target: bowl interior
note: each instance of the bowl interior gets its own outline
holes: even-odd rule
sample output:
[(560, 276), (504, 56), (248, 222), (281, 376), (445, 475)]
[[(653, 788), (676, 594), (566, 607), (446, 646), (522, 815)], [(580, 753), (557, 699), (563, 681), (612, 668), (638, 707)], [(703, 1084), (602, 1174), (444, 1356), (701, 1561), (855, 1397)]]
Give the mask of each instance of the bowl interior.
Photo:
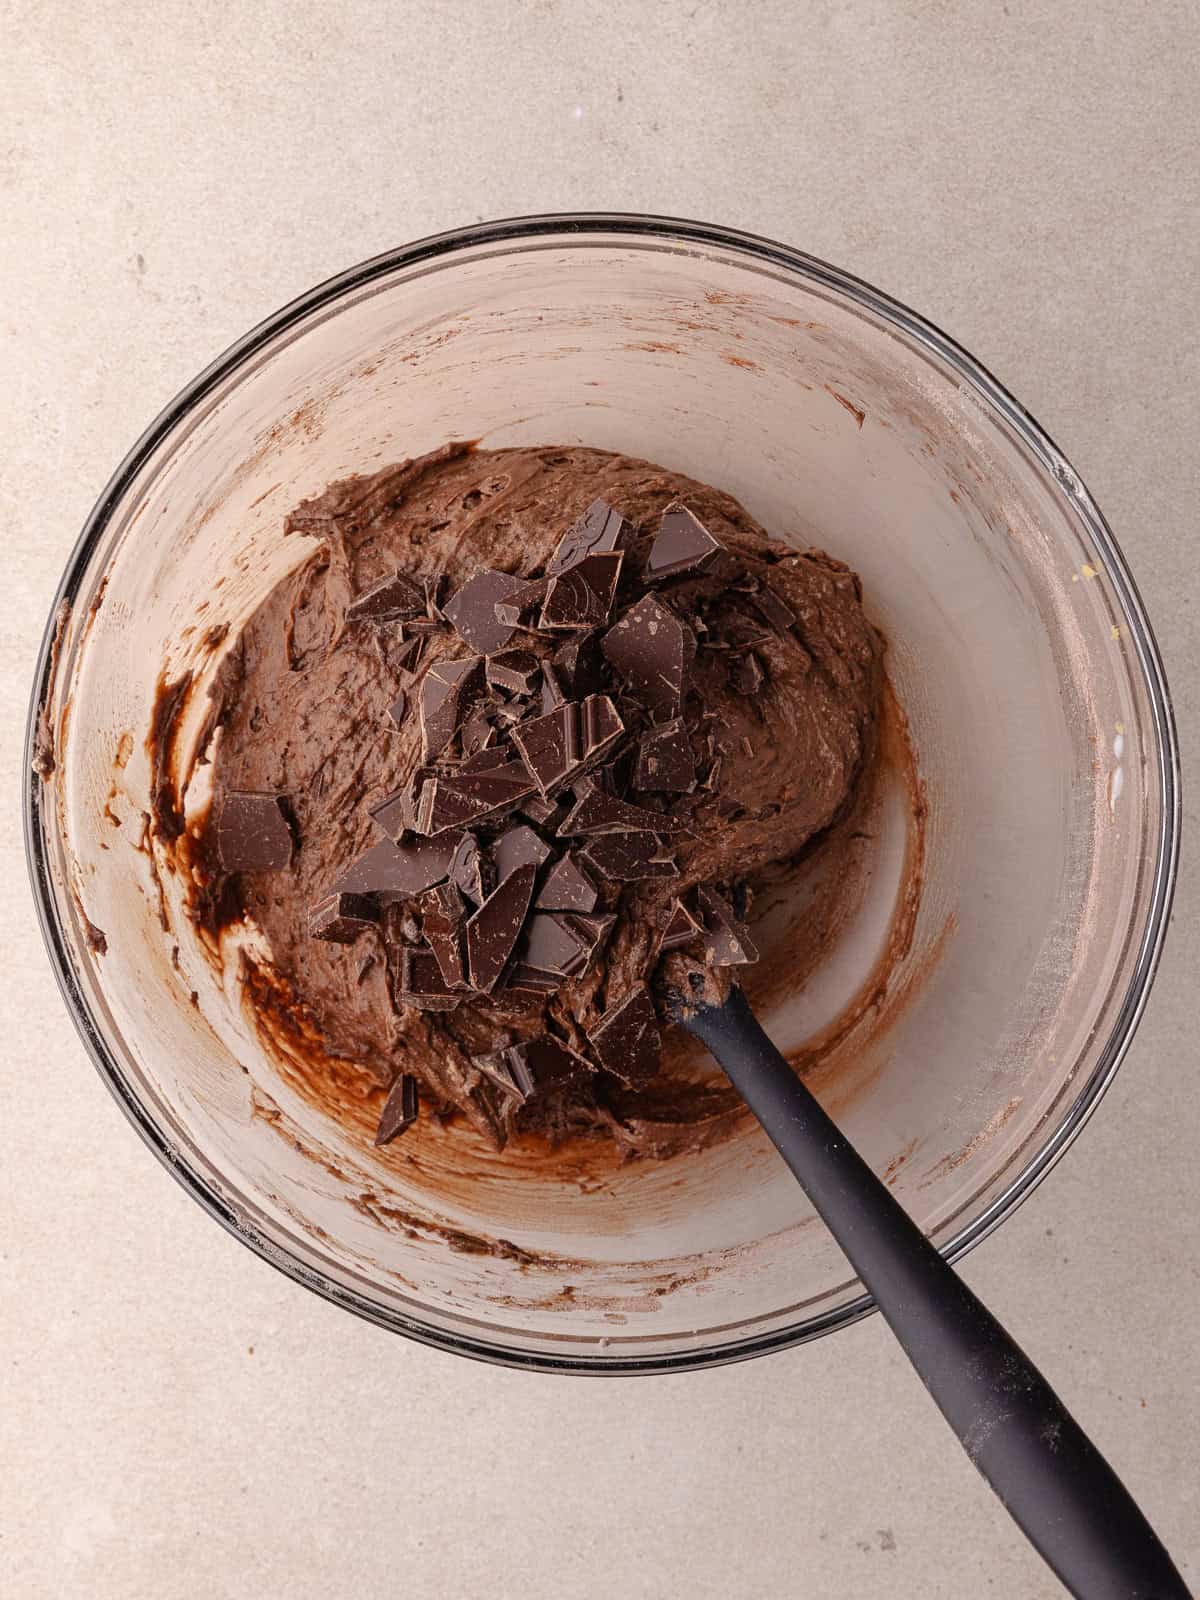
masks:
[[(858, 569), (917, 755), (922, 788), (920, 897), (911, 894), (916, 833), (909, 790), (885, 782), (873, 819), (869, 879), (805, 984), (767, 1019), (784, 1048), (809, 1052), (823, 1098), (922, 1225), (946, 1244), (980, 1234), (1063, 1137), (1115, 1062), (1163, 873), (1163, 751), (1127, 581), (1078, 485), (957, 356), (897, 308), (801, 257), (700, 231), (545, 228), (402, 253), (313, 298), (213, 370), (119, 476), (73, 572), (74, 605), (51, 683), (58, 768), (39, 796), (43, 896), (83, 1024), (125, 1104), (193, 1187), (255, 1246), (306, 1281), (395, 1327), (498, 1358), (607, 1367), (721, 1359), (834, 1325), (861, 1306), (861, 1291), (762, 1135), (751, 1126), (688, 1158), (621, 1165), (590, 1150), (495, 1157), (460, 1127), (427, 1127), (379, 1153), (300, 1090), (284, 1051), (265, 1052), (241, 1005), (233, 962), (215, 963), (188, 925), (179, 874), (145, 834), (151, 777), (145, 742), (160, 682), (193, 677), (177, 755), (189, 767), (208, 680), (237, 626), (308, 546), (281, 533), (287, 509), (334, 479), (466, 437), (488, 444), (585, 443), (648, 458), (729, 489), (777, 537), (824, 547)], [(899, 925), (906, 935), (881, 992), (855, 1010)], [(800, 940), (804, 900), (775, 909), (775, 938)], [(205, 799), (202, 766), (188, 790), (193, 814)]]

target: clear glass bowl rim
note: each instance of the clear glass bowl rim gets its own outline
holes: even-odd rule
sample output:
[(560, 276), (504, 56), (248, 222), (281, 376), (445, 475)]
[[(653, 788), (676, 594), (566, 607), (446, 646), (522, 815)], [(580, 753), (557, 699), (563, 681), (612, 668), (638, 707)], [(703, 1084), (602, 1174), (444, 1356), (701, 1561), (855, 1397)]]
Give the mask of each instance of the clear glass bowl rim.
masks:
[(939, 328), (885, 293), (816, 257), (757, 235), (701, 222), (637, 213), (568, 212), (499, 219), (432, 235), (373, 257), (321, 283), (259, 323), (187, 384), (145, 430), (112, 475), (84, 524), (56, 592), (39, 651), (27, 723), (22, 810), (26, 855), (42, 935), (71, 1018), (100, 1075), (142, 1139), (185, 1190), (236, 1238), (285, 1275), (373, 1323), (449, 1352), (514, 1368), (614, 1375), (706, 1368), (790, 1347), (851, 1324), (876, 1309), (869, 1295), (790, 1327), (693, 1351), (605, 1359), (508, 1348), (399, 1314), (322, 1275), (280, 1248), (245, 1234), (225, 1198), (169, 1144), (124, 1074), (92, 1014), (70, 961), (70, 942), (54, 895), (45, 841), (43, 784), (32, 767), (39, 712), (52, 687), (52, 645), (59, 606), (77, 601), (86, 568), (126, 490), (158, 446), (210, 393), (272, 341), (318, 309), (331, 307), (343, 296), (395, 271), (467, 251), (530, 239), (630, 239), (710, 247), (805, 278), (832, 290), (901, 331), (954, 372), (1010, 429), (1056, 482), (1094, 544), (1129, 624), (1129, 636), (1150, 704), (1155, 770), (1162, 800), (1148, 906), (1129, 980), (1099, 1058), (1070, 1105), (1017, 1175), (983, 1213), (940, 1247), (945, 1258), (954, 1262), (981, 1241), (1027, 1197), (1075, 1139), (1115, 1076), (1143, 1014), (1165, 937), (1177, 875), (1181, 816), (1179, 751), (1173, 711), (1161, 656), (1140, 595), (1113, 533), (1082, 480), (1046, 432), (990, 372)]

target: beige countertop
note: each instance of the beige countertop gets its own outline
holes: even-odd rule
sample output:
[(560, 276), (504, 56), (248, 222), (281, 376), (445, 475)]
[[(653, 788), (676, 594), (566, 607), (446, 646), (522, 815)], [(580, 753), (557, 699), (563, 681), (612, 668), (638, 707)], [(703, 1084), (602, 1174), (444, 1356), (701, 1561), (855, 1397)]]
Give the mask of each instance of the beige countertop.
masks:
[[(697, 216), (778, 236), (874, 281), (946, 327), (1001, 377), (1063, 445), (1123, 542), (1162, 642), (1189, 764), (1200, 714), (1198, 188), (1200, 14), (1188, 0), (978, 4), (965, 0), (821, 0), (805, 5), (619, 0), (239, 6), (8, 0), (0, 84), (0, 459), (5, 578), (0, 590), (0, 702), (9, 805), (0, 815), (3, 856), (2, 1331), (0, 1586), (14, 1600), (378, 1600), (400, 1594), (454, 1600), (804, 1596), (804, 1600), (1055, 1596), (1059, 1591), (968, 1465), (877, 1318), (805, 1349), (725, 1370), (624, 1384), (530, 1376), (457, 1361), (362, 1325), (272, 1272), (210, 1222), (145, 1152), (110, 1100), (72, 1031), (32, 922), (15, 801), (28, 679), (55, 583), (92, 500), (134, 435), (198, 368), (265, 313), (336, 270), (402, 240), (483, 217), (542, 210), (625, 208)], [(964, 1274), (1020, 1337), (1115, 1462), (1195, 1583), (1200, 1581), (1199, 1076), (1193, 1005), (1200, 958), (1200, 875), (1186, 849), (1172, 933), (1146, 1019), (1117, 1082), (1079, 1143), (1022, 1210), (968, 1260)]]

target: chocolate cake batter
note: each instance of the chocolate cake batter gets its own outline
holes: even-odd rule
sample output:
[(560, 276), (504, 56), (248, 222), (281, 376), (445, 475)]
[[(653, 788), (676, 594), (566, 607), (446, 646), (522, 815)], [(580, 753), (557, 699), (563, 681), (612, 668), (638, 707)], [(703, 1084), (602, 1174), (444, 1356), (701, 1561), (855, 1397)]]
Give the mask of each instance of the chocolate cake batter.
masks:
[(719, 994), (756, 951), (744, 918), (754, 890), (777, 878), (845, 808), (872, 748), (881, 682), (881, 643), (862, 613), (859, 579), (831, 557), (774, 543), (728, 494), (644, 462), (589, 449), (480, 450), (454, 443), (423, 458), (339, 483), (291, 513), (286, 531), (318, 541), (311, 554), (271, 592), (231, 647), (214, 685), (214, 801), (204, 843), (210, 870), (198, 914), (214, 925), (248, 916), (267, 937), (275, 977), (329, 1055), (351, 1060), (392, 1088), (379, 1140), (404, 1132), (423, 1105), (442, 1114), (460, 1112), (499, 1147), (519, 1128), (559, 1134), (644, 1125), (652, 1152), (657, 1105), (676, 1118), (657, 1072), (662, 983)]

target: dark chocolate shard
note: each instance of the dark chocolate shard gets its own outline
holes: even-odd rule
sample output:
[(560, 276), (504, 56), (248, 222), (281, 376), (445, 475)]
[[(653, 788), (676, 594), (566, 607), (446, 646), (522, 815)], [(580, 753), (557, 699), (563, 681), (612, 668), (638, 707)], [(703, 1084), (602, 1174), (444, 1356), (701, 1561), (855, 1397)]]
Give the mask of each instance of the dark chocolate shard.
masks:
[(442, 608), (442, 613), (463, 640), (473, 649), (485, 655), (502, 651), (511, 639), (515, 627), (499, 620), (495, 607), (523, 586), (525, 581), (510, 574), (488, 569), (476, 574), (465, 582)]
[(751, 650), (733, 661), (730, 671), (730, 683), (737, 693), (750, 698), (757, 694), (761, 688), (765, 678), (764, 671), (757, 655)]
[(351, 893), (335, 893), (327, 896), (315, 906), (310, 914), (308, 928), (310, 936), (331, 942), (343, 944), (352, 943), (361, 933), (378, 925), (379, 907), (369, 896)]
[(450, 771), (450, 776), (488, 771), (508, 764), (513, 759), (511, 749), (496, 745), (478, 751), (456, 764)]
[(624, 553), (618, 552), (586, 556), (561, 574), (551, 579), (537, 625), (540, 630), (577, 630), (604, 626), (608, 621), (621, 570)]
[(497, 623), (514, 631), (519, 627), (530, 627), (544, 597), (547, 585), (544, 578), (523, 580), (516, 580), (517, 585), (502, 599), (496, 602), (494, 609)]
[(604, 654), (625, 680), (631, 693), (650, 711), (670, 717), (679, 715), (696, 649), (695, 636), (690, 628), (655, 595), (644, 595), (602, 638), (601, 647)]
[(551, 711), (516, 726), (512, 732), (512, 738), (542, 794), (546, 795), (564, 780), (568, 774), (578, 766), (581, 756), (579, 725), (579, 705), (573, 701), (566, 701)]
[(678, 899), (674, 901), (670, 918), (662, 934), (661, 951), (665, 953), (689, 944), (705, 937), (705, 928), (692, 914), (684, 903)]
[(580, 734), (582, 747), (580, 760), (583, 765), (590, 765), (608, 753), (624, 731), (624, 724), (612, 700), (605, 694), (590, 694), (582, 701)]
[(421, 930), (434, 956), (444, 983), (451, 989), (465, 987), (466, 975), (462, 937), (466, 911), (463, 898), (457, 886), (448, 881), (427, 892), (420, 900)]
[(618, 551), (626, 546), (633, 532), (631, 525), (616, 511), (602, 499), (596, 499), (562, 537), (546, 568), (546, 575), (552, 578), (570, 569), (591, 555)]
[(445, 982), (437, 961), (431, 949), (404, 945), (401, 949), (401, 968), (396, 997), (397, 1003), (428, 1011), (452, 1011), (464, 997), (461, 991), (456, 992)]
[(497, 881), (501, 882), (519, 868), (528, 865), (540, 868), (552, 853), (550, 848), (530, 826), (517, 824), (508, 828), (496, 838), (491, 847), (492, 858), (495, 865)]
[(643, 572), (646, 582), (653, 582), (692, 572), (704, 571), (716, 562), (724, 547), (691, 511), (680, 505), (672, 505), (664, 512), (659, 529), (652, 543)]
[(586, 915), (567, 913), (565, 919), (586, 947), (586, 959), (585, 966), (589, 965), (603, 947), (616, 924), (617, 918), (615, 914), (601, 915)]
[(542, 665), (541, 704), (543, 713), (548, 713), (564, 703), (570, 697), (566, 686), (565, 675), (550, 661), (544, 661)]
[(590, 695), (582, 703), (568, 700), (554, 710), (520, 724), (513, 729), (512, 736), (543, 796), (548, 795), (568, 778), (603, 756), (623, 733), (624, 725), (611, 700), (606, 695)]
[(790, 606), (770, 585), (764, 583), (751, 595), (751, 602), (771, 625), (781, 632), (786, 632), (796, 624), (796, 617)]
[(588, 1042), (602, 1067), (629, 1088), (637, 1088), (649, 1082), (658, 1072), (661, 1058), (661, 1036), (653, 1003), (645, 986), (640, 984), (627, 998), (605, 1014), (598, 1025), (588, 1036)]
[(560, 979), (577, 974), (585, 966), (589, 952), (587, 939), (574, 929), (566, 916), (545, 912), (534, 912), (527, 920), (517, 950), (517, 959), (521, 966)]
[(517, 961), (512, 964), (505, 977), (502, 989), (498, 992), (506, 995), (535, 996), (541, 999), (556, 992), (563, 981), (560, 976), (539, 970)]
[(351, 865), (333, 885), (331, 892), (337, 894), (370, 894), (403, 898), (416, 896), (445, 879), (459, 841), (457, 835), (435, 839), (407, 839), (401, 844), (387, 838), (372, 846)]
[(610, 834), (641, 830), (662, 833), (686, 831), (686, 823), (681, 819), (632, 804), (602, 790), (593, 782), (585, 780), (587, 786), (576, 790), (578, 797), (576, 803), (557, 830), (560, 837), (579, 835)]
[(553, 654), (550, 664), (568, 697), (580, 700), (604, 688), (604, 665), (600, 650), (601, 634), (596, 631), (577, 634), (560, 646)]
[(483, 660), (478, 656), (437, 662), (430, 666), (421, 682), (418, 700), (424, 762), (432, 761), (444, 750), (465, 718), (468, 706), (481, 687), (483, 680)]
[(449, 829), (467, 826), (513, 809), (537, 787), (524, 762), (513, 759), (505, 765), (481, 772), (440, 775), (426, 784), (422, 792), (422, 807), (417, 819), (419, 831), (436, 836)]
[(541, 674), (539, 661), (531, 651), (510, 650), (488, 656), (486, 663), (486, 677), (488, 684), (514, 694), (525, 695), (532, 694), (538, 686)]
[[(424, 640), (420, 636), (400, 637), (397, 642), (391, 645), (388, 651), (388, 660), (392, 668), (397, 671), (403, 670), (416, 671), (424, 646)], [(397, 633), (402, 633), (402, 629), (397, 629)]]
[(677, 868), (674, 860), (656, 834), (645, 832), (628, 832), (590, 836), (578, 852), (579, 858), (601, 878), (623, 882), (675, 876)]
[(640, 740), (633, 784), (638, 790), (677, 793), (688, 792), (692, 787), (696, 777), (694, 756), (687, 730), (682, 720), (676, 719), (648, 731)]
[(536, 908), (548, 911), (590, 913), (596, 905), (598, 892), (595, 884), (568, 851), (550, 869), (535, 902)]
[(470, 757), (492, 746), (498, 737), (496, 727), (483, 709), (476, 709), (463, 724), (460, 731), (460, 740), (464, 756)]
[(225, 794), (219, 810), (216, 837), (218, 855), (223, 868), (228, 872), (275, 871), (287, 866), (291, 860), (294, 842), (282, 795), (231, 790)]
[(472, 1065), (492, 1084), (516, 1102), (522, 1102), (528, 1098), (528, 1092), (517, 1080), (507, 1059), (507, 1049), (470, 1058)]
[(425, 614), (425, 596), (418, 581), (404, 573), (396, 572), (380, 580), (350, 602), (346, 612), (347, 621), (354, 622), (359, 621), (384, 622), (418, 617)]
[(531, 864), (518, 868), (493, 891), (466, 924), (468, 969), (472, 986), (482, 993), (489, 993), (498, 981), (517, 943), (531, 901), (537, 868)]
[(758, 952), (745, 926), (722, 896), (707, 886), (697, 888), (697, 899), (708, 925), (705, 937), (705, 943), (708, 959), (716, 966), (751, 964), (759, 959)]
[(473, 834), (464, 833), (455, 848), (448, 869), (448, 876), (466, 897), (477, 906), (481, 904), (494, 885), (490, 865)]
[(409, 1127), (417, 1120), (419, 1109), (418, 1079), (410, 1074), (401, 1074), (395, 1081), (383, 1106), (374, 1142), (377, 1147), (385, 1145)]
[(394, 727), (399, 728), (403, 726), (408, 706), (408, 694), (402, 689), (396, 699), (389, 708), (388, 717)]
[(548, 824), (559, 816), (559, 801), (538, 795), (532, 795), (521, 802), (519, 809), (521, 814), (540, 826)]
[(533, 1040), (522, 1041), (507, 1048), (503, 1053), (515, 1081), (527, 1096), (575, 1081), (591, 1074), (591, 1064), (558, 1040), (547, 1035)]

